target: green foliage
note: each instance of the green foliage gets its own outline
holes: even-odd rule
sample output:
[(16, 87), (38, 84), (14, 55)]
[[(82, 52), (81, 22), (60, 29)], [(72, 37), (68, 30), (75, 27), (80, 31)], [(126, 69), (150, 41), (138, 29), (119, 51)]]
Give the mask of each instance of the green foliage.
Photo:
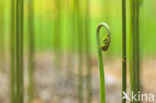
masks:
[[(109, 32), (101, 37), (97, 35), (98, 52), (98, 56), (100, 76), (100, 99), (101, 103), (105, 103), (105, 91), (104, 72), (103, 68), (102, 51), (107, 51), (111, 41), (111, 46), (110, 48), (112, 56), (118, 56), (122, 55), (122, 91), (126, 92), (126, 84), (127, 80), (126, 75), (127, 70), (126, 66), (127, 64), (126, 51), (127, 47), (126, 45), (127, 31), (130, 31), (130, 35), (128, 43), (130, 66), (130, 75), (131, 91), (134, 91), (136, 94), (140, 89), (140, 55), (144, 55), (148, 54), (155, 55), (156, 48), (155, 45), (155, 36), (154, 32), (156, 32), (155, 27), (155, 7), (154, 5), (155, 1), (131, 0), (130, 3), (130, 8), (127, 7), (127, 10), (131, 10), (131, 14), (127, 16), (128, 20), (130, 17), (130, 22), (126, 22), (126, 0), (122, 0), (122, 12), (115, 9), (120, 7), (121, 1), (105, 0), (96, 1), (92, 0), (91, 1), (75, 0), (64, 1), (60, 0), (46, 0), (48, 1), (40, 0), (38, 1), (28, 0), (23, 3), (23, 0), (10, 0), (11, 4), (11, 8), (9, 11), (7, 7), (3, 12), (3, 6), (4, 1), (0, 0), (0, 14), (4, 16), (0, 16), (1, 24), (0, 29), (1, 34), (5, 34), (0, 36), (0, 57), (2, 58), (7, 47), (4, 42), (9, 30), (7, 26), (10, 26), (8, 18), (11, 13), (11, 34), (9, 43), (11, 51), (10, 53), (11, 55), (10, 61), (11, 65), (10, 72), (10, 85), (11, 103), (22, 103), (23, 101), (23, 58), (23, 51), (24, 47), (29, 47), (25, 49), (28, 50), (28, 58), (29, 86), (28, 90), (29, 94), (29, 101), (30, 103), (34, 95), (34, 82), (33, 78), (34, 72), (34, 51), (41, 52), (41, 50), (51, 50), (54, 54), (55, 61), (59, 67), (56, 66), (56, 68), (63, 68), (61, 62), (62, 55), (65, 49), (68, 54), (69, 54), (67, 58), (69, 64), (75, 61), (71, 61), (73, 55), (78, 54), (78, 60), (79, 98), (79, 102), (82, 103), (83, 101), (83, 67), (84, 59), (87, 66), (86, 71), (87, 72), (86, 76), (87, 86), (86, 84), (87, 92), (87, 102), (90, 103), (92, 94), (91, 93), (91, 55), (95, 55), (96, 46), (95, 31), (94, 29), (98, 22), (103, 21), (103, 17), (108, 22), (112, 30), (113, 37), (111, 37)], [(147, 11), (142, 11), (145, 17), (140, 17), (140, 13), (142, 9), (139, 7), (143, 7)], [(24, 10), (23, 6), (28, 4), (29, 8), (25, 10), (25, 15), (23, 15)], [(144, 24), (144, 28), (140, 34), (140, 23)], [(24, 28), (23, 21), (28, 22), (28, 27)], [(100, 27), (106, 26), (107, 31), (110, 31), (108, 26), (102, 23)], [(25, 38), (23, 37), (23, 29), (25, 29)], [(70, 6), (64, 5), (69, 2)], [(87, 58), (83, 58), (84, 52), (86, 57)], [(8, 0), (7, 0), (5, 4), (9, 4)], [(126, 26), (130, 24), (130, 29)], [(126, 103), (126, 99), (121, 102)], [(105, 6), (103, 6), (104, 2), (106, 3)], [(120, 25), (122, 24), (122, 30)], [(121, 12), (122, 14), (122, 20), (121, 17)], [(64, 9), (68, 9), (67, 11)], [(35, 2), (32, 4), (30, 3)]]

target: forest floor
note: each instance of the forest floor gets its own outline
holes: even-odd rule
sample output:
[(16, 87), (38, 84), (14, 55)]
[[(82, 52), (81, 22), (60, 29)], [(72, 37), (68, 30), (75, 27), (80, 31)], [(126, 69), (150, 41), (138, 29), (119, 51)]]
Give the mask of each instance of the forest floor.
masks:
[[(38, 53), (35, 57), (35, 68), (34, 79), (35, 83), (34, 94), (35, 96), (33, 100), (33, 103), (78, 103), (78, 73), (77, 64), (79, 63), (76, 63), (77, 57), (72, 57), (76, 59), (71, 61), (71, 65), (67, 68), (67, 61), (66, 56), (61, 56), (62, 58), (60, 64), (55, 61), (53, 56), (49, 53)], [(107, 103), (121, 103), (121, 71), (121, 60), (118, 58), (112, 58), (112, 59), (105, 61), (104, 60), (105, 64), (104, 66), (106, 79), (105, 77), (106, 83), (106, 99)], [(156, 87), (155, 89), (156, 82), (155, 77), (156, 79), (156, 58), (154, 57), (152, 58), (147, 58), (141, 61), (141, 85), (144, 93), (156, 95)], [(9, 94), (10, 96), (9, 89), (9, 63), (5, 62), (5, 69), (1, 69), (0, 76), (0, 103), (10, 103), (9, 100)], [(92, 62), (91, 60), (92, 68), (92, 74), (91, 78), (92, 82), (91, 86), (92, 88), (92, 103), (99, 103), (99, 76), (97, 59), (96, 57), (92, 57)], [(27, 60), (26, 58), (24, 65), (25, 63), (25, 78), (24, 76), (25, 86), (24, 88), (25, 92), (25, 101), (27, 101), (28, 97), (28, 77), (27, 64)], [(86, 103), (86, 94), (87, 90), (86, 83), (86, 68), (83, 64), (83, 92), (84, 102)], [(129, 83), (128, 81), (128, 92), (129, 90)], [(54, 65), (53, 61), (57, 64), (58, 65)], [(156, 103), (155, 99), (155, 102), (151, 103)], [(129, 81), (129, 78), (127, 80)]]

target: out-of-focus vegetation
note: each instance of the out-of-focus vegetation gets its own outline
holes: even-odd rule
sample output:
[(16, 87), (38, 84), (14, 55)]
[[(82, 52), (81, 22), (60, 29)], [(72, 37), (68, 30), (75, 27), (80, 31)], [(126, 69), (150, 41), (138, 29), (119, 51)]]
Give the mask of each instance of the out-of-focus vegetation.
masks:
[[(108, 23), (112, 29), (111, 30), (113, 35), (112, 37), (112, 41), (111, 46), (109, 52), (113, 55), (121, 55), (121, 6), (121, 2), (117, 0), (90, 0), (90, 6), (89, 4), (90, 10), (90, 24), (91, 28), (90, 30), (91, 40), (91, 49), (92, 53), (95, 53), (96, 51), (95, 29), (98, 23), (103, 21)], [(54, 2), (56, 1), (52, 0), (47, 0), (46, 2), (43, 0), (36, 1), (34, 0), (34, 23), (35, 43), (35, 48), (38, 50), (48, 50), (49, 48), (53, 49), (55, 47), (54, 44), (53, 35), (55, 31), (55, 22), (54, 22), (58, 15), (58, 11)], [(142, 55), (146, 54), (155, 55), (156, 50), (155, 41), (155, 31), (156, 33), (155, 27), (156, 23), (155, 22), (155, 15), (156, 15), (155, 11), (156, 9), (154, 0), (150, 0), (150, 1), (145, 0), (141, 3), (140, 8), (140, 31), (141, 29), (140, 36), (140, 45), (141, 45), (140, 49)], [(59, 28), (61, 35), (61, 51), (73, 48), (73, 47), (67, 45), (69, 40), (68, 35), (70, 30), (72, 18), (74, 18), (73, 14), (72, 17), (70, 21), (69, 22), (69, 18), (68, 14), (73, 13), (71, 12), (75, 13), (75, 9), (74, 11), (75, 5), (69, 0), (70, 4), (68, 6), (67, 0), (63, 0), (65, 1), (61, 1), (61, 6), (62, 10), (60, 19), (61, 19), (61, 27)], [(11, 6), (11, 1), (7, 0), (3, 1), (4, 0), (1, 0), (0, 7), (1, 21), (1, 32), (4, 32), (5, 36), (4, 35), (5, 39), (2, 41), (4, 41), (6, 45), (4, 48), (8, 48), (7, 44), (6, 43), (8, 39), (8, 36), (10, 32), (10, 25), (11, 11), (10, 4)], [(25, 0), (24, 3), (24, 37), (25, 35), (24, 40), (26, 47), (28, 46), (28, 42), (27, 38), (28, 32), (28, 28), (29, 28), (27, 23), (29, 16), (28, 5), (30, 1), (31, 0)], [(130, 21), (129, 15), (130, 13), (129, 6), (127, 6), (127, 18), (128, 26), (129, 26), (130, 24), (129, 19)], [(84, 11), (83, 8), (84, 4), (82, 4), (82, 11)], [(129, 5), (129, 1), (127, 1), (127, 5)], [(126, 27), (128, 28), (128, 34), (129, 32), (129, 27)]]
[[(76, 102), (81, 103), (95, 103), (99, 102), (98, 95), (99, 91), (97, 79), (99, 79), (97, 75), (100, 75), (101, 103), (109, 102), (114, 100), (107, 97), (110, 92), (112, 99), (113, 95), (117, 100), (121, 102), (121, 96), (118, 98), (120, 90), (127, 92), (128, 89), (137, 93), (148, 83), (141, 83), (144, 77), (140, 75), (146, 75), (140, 72), (145, 64), (146, 57), (150, 57), (149, 62), (155, 62), (156, 50), (155, 42), (156, 34), (156, 23), (155, 19), (156, 15), (155, 10), (156, 12), (155, 0), (45, 0), (0, 0), (0, 76), (5, 77), (4, 79), (0, 79), (0, 84), (8, 83), (7, 86), (4, 86), (5, 96), (0, 97), (0, 102), (23, 103), (23, 102), (34, 103), (56, 103), (62, 101), (66, 101), (70, 103)], [(111, 42), (108, 51), (104, 53), (104, 60), (102, 61), (103, 58), (100, 46), (96, 42), (96, 29), (99, 23), (105, 22), (111, 27)], [(105, 34), (106, 30), (102, 29), (99, 33)], [(98, 61), (99, 60), (99, 69), (100, 73), (99, 74), (97, 73)], [(97, 58), (97, 48), (98, 46), (99, 59)], [(105, 63), (106, 69), (103, 69), (103, 63)], [(104, 72), (111, 73), (104, 76)], [(101, 36), (97, 38), (100, 42)], [(9, 76), (10, 83), (7, 81)], [(125, 103), (127, 100), (123, 100), (122, 102)], [(151, 68), (148, 63), (147, 67)], [(0, 91), (0, 96), (2, 95), (1, 92), (2, 88)], [(8, 93), (10, 97), (8, 101)], [(37, 102), (42, 100), (45, 102)], [(108, 85), (112, 86), (114, 87), (109, 87)], [(145, 90), (149, 90), (146, 87)], [(66, 100), (63, 98), (69, 98)]]

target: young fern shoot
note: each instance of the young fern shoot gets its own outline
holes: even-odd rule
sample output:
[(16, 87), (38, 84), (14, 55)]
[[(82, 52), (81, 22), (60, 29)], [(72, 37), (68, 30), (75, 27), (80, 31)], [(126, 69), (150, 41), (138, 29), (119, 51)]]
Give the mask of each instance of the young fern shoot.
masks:
[[(103, 62), (102, 55), (102, 51), (107, 51), (108, 48), (110, 44), (111, 38), (111, 34), (109, 26), (105, 23), (102, 23), (98, 25), (96, 33), (97, 38), (97, 42), (98, 56), (99, 71), (100, 73), (100, 103), (105, 103), (105, 78), (104, 73)], [(108, 33), (104, 35), (103, 38), (102, 43), (100, 40), (100, 30), (102, 27), (106, 28), (107, 32)]]

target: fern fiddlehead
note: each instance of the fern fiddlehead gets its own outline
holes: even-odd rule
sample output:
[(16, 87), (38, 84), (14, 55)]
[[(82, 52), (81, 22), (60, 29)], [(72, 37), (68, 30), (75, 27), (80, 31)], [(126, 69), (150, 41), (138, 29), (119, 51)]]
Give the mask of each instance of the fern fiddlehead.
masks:
[[(110, 44), (111, 38), (111, 34), (109, 26), (105, 23), (102, 23), (98, 25), (96, 33), (97, 41), (98, 56), (99, 71), (100, 73), (100, 103), (105, 103), (105, 78), (104, 73), (103, 62), (102, 55), (102, 51), (104, 51), (108, 50), (108, 48)], [(100, 40), (100, 31), (103, 26), (107, 31), (107, 34), (104, 35), (102, 39), (102, 43)]]
[[(104, 51), (106, 51), (108, 48), (110, 44), (111, 38), (111, 34), (109, 26), (105, 23), (103, 23), (99, 24), (99, 26), (97, 28), (97, 39), (98, 39), (99, 37), (99, 40), (97, 40), (97, 42), (99, 47), (100, 44), (100, 48)], [(100, 30), (102, 27), (105, 27), (107, 31), (107, 34), (103, 35), (102, 42), (101, 44), (100, 40)]]

